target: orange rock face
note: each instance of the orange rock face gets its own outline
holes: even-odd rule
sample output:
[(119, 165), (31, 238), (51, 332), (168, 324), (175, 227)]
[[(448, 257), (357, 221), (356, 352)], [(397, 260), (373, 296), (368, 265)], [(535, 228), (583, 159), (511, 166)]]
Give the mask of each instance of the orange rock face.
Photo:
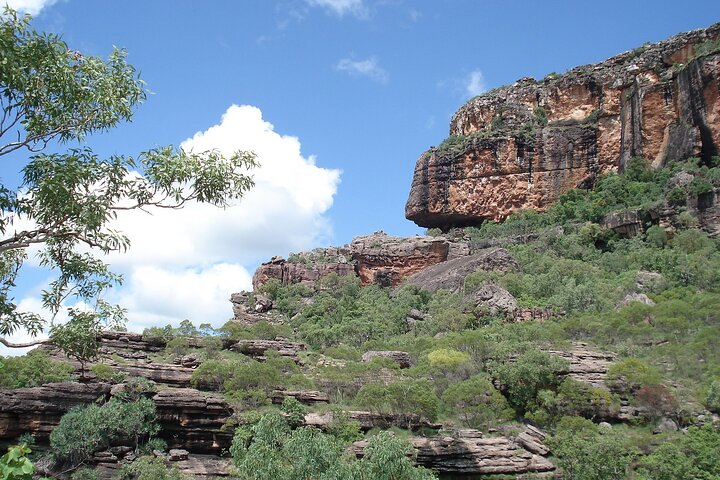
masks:
[(659, 43), (621, 54), (599, 64), (578, 67), (562, 75), (553, 75), (541, 81), (527, 78), (475, 98), (459, 109), (451, 120), (449, 141), (424, 153), (417, 162), (405, 217), (424, 227), (447, 227), (471, 225), (489, 219), (500, 221), (518, 209), (544, 210), (568, 189), (591, 186), (598, 175), (622, 169), (630, 158), (640, 155), (659, 168), (672, 160), (696, 156), (707, 159), (718, 154), (720, 137), (720, 23), (706, 29), (681, 34)]

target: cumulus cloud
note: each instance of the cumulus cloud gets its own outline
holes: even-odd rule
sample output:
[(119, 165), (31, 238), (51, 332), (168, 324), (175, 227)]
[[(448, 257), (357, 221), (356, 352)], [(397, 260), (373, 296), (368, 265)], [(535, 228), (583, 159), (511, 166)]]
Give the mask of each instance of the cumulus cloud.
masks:
[(364, 19), (368, 17), (368, 9), (362, 0), (306, 0), (307, 4), (313, 7), (320, 7), (331, 13), (341, 17), (347, 14), (351, 14), (358, 18)]
[(388, 81), (389, 77), (388, 73), (382, 68), (380, 66), (376, 58), (374, 56), (364, 60), (354, 60), (350, 58), (341, 59), (336, 66), (336, 70), (356, 76), (364, 76), (380, 83), (385, 83)]
[(271, 256), (310, 248), (329, 243), (332, 236), (332, 228), (326, 213), (331, 206), (340, 180), (340, 170), (317, 167), (315, 156), (303, 156), (299, 138), (277, 133), (273, 125), (262, 118), (262, 112), (257, 107), (232, 105), (223, 115), (220, 122), (182, 142), (181, 147), (187, 151), (218, 150), (226, 156), (239, 149), (254, 151), (261, 166), (251, 171), (256, 185), (244, 198), (225, 209), (193, 202), (180, 210), (156, 210), (151, 214), (139, 211), (121, 212), (114, 227), (124, 232), (132, 241), (127, 253), (115, 253), (107, 257), (112, 266), (125, 274), (126, 284), (118, 293), (119, 303), (128, 308), (131, 327), (176, 323), (185, 318), (197, 323), (220, 325), (231, 316), (229, 293), (250, 288), (250, 268)]
[(466, 77), (464, 82), (465, 90), (468, 96), (473, 97), (479, 95), (483, 93), (487, 90), (482, 72), (479, 70), (474, 70)]
[(5, 2), (7, 5), (15, 10), (33, 15), (37, 15), (43, 8), (48, 7), (55, 3), (58, 0), (6, 0)]
[[(175, 325), (187, 318), (196, 324), (209, 323), (217, 327), (226, 322), (232, 315), (229, 297), (232, 292), (251, 289), (251, 272), (257, 264), (272, 257), (328, 244), (332, 238), (332, 226), (326, 214), (333, 202), (341, 176), (340, 170), (318, 167), (314, 156), (303, 156), (299, 138), (276, 132), (274, 126), (263, 118), (259, 107), (232, 105), (222, 116), (219, 123), (195, 134), (181, 143), (183, 150), (198, 152), (216, 150), (228, 156), (236, 150), (249, 150), (256, 154), (260, 167), (248, 172), (254, 177), (255, 185), (244, 198), (224, 209), (192, 202), (179, 210), (156, 209), (149, 213), (137, 210), (120, 212), (112, 227), (123, 232), (131, 241), (130, 249), (123, 253), (116, 252), (104, 257), (113, 270), (123, 274), (126, 282), (111, 293), (109, 300), (127, 308), (130, 331), (140, 331), (148, 326)], [(42, 313), (38, 293), (48, 285), (46, 279), (18, 303), (21, 310)], [(20, 333), (12, 338), (16, 341), (28, 340), (26, 335)], [(19, 219), (16, 228), (24, 227)]]

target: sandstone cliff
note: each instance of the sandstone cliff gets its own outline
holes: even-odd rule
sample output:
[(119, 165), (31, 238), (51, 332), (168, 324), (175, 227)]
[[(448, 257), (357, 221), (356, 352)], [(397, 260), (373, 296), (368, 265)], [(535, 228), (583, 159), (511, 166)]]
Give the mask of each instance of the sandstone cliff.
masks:
[(718, 154), (720, 143), (720, 23), (706, 29), (689, 32), (615, 56), (599, 64), (577, 67), (562, 75), (551, 74), (541, 81), (526, 77), (510, 86), (499, 88), (473, 99), (459, 109), (452, 118), (449, 138), (438, 147), (432, 147), (417, 160), (405, 216), (421, 226), (446, 228), (474, 224), (487, 219), (502, 220), (514, 211), (524, 208), (543, 210), (567, 190), (578, 187), (590, 187), (597, 175), (621, 169), (630, 158), (640, 155), (659, 167), (671, 160), (696, 156), (707, 159)]

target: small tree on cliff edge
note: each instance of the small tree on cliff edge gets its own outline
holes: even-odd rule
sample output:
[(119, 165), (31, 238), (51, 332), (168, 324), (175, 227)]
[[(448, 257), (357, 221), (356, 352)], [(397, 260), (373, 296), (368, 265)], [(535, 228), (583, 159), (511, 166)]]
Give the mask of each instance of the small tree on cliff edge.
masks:
[[(106, 264), (89, 252), (125, 251), (130, 240), (109, 226), (119, 211), (151, 207), (180, 208), (189, 200), (225, 206), (229, 200), (240, 198), (253, 184), (252, 178), (243, 173), (256, 166), (254, 153), (238, 151), (227, 159), (217, 152), (190, 153), (167, 146), (141, 153), (135, 157), (115, 156), (100, 159), (85, 142), (89, 135), (111, 129), (121, 122), (131, 120), (135, 108), (146, 99), (146, 91), (134, 68), (125, 61), (125, 51), (115, 49), (106, 60), (72, 51), (59, 36), (32, 30), (29, 16), (21, 17), (8, 8), (0, 18), (0, 156), (27, 151), (28, 159), (22, 171), (22, 184), (19, 191), (0, 182), (0, 343), (10, 347), (23, 347), (42, 343), (38, 341), (21, 344), (9, 342), (5, 337), (21, 329), (35, 336), (48, 326), (51, 340), (70, 354), (88, 359), (93, 355), (92, 345), (102, 325), (124, 323), (124, 310), (103, 300), (103, 292), (121, 281), (121, 277), (111, 272)], [(48, 318), (19, 310), (11, 295), (17, 276), (33, 244), (40, 247), (39, 264), (58, 276), (42, 294), (43, 305), (50, 313)], [(60, 146), (70, 142), (78, 145), (64, 153), (43, 153), (49, 145)], [(71, 298), (89, 305), (88, 309), (65, 308), (64, 303)], [(63, 310), (69, 319), (65, 325), (56, 325), (54, 319)]]

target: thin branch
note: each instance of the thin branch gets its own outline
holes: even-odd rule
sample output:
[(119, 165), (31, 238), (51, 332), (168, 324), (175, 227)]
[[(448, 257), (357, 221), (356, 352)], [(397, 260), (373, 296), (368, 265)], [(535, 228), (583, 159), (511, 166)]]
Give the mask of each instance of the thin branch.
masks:
[(44, 344), (48, 344), (52, 343), (52, 339), (36, 340), (30, 342), (20, 343), (14, 343), (9, 341), (2, 337), (0, 337), (0, 343), (9, 348), (24, 348), (31, 347)]

